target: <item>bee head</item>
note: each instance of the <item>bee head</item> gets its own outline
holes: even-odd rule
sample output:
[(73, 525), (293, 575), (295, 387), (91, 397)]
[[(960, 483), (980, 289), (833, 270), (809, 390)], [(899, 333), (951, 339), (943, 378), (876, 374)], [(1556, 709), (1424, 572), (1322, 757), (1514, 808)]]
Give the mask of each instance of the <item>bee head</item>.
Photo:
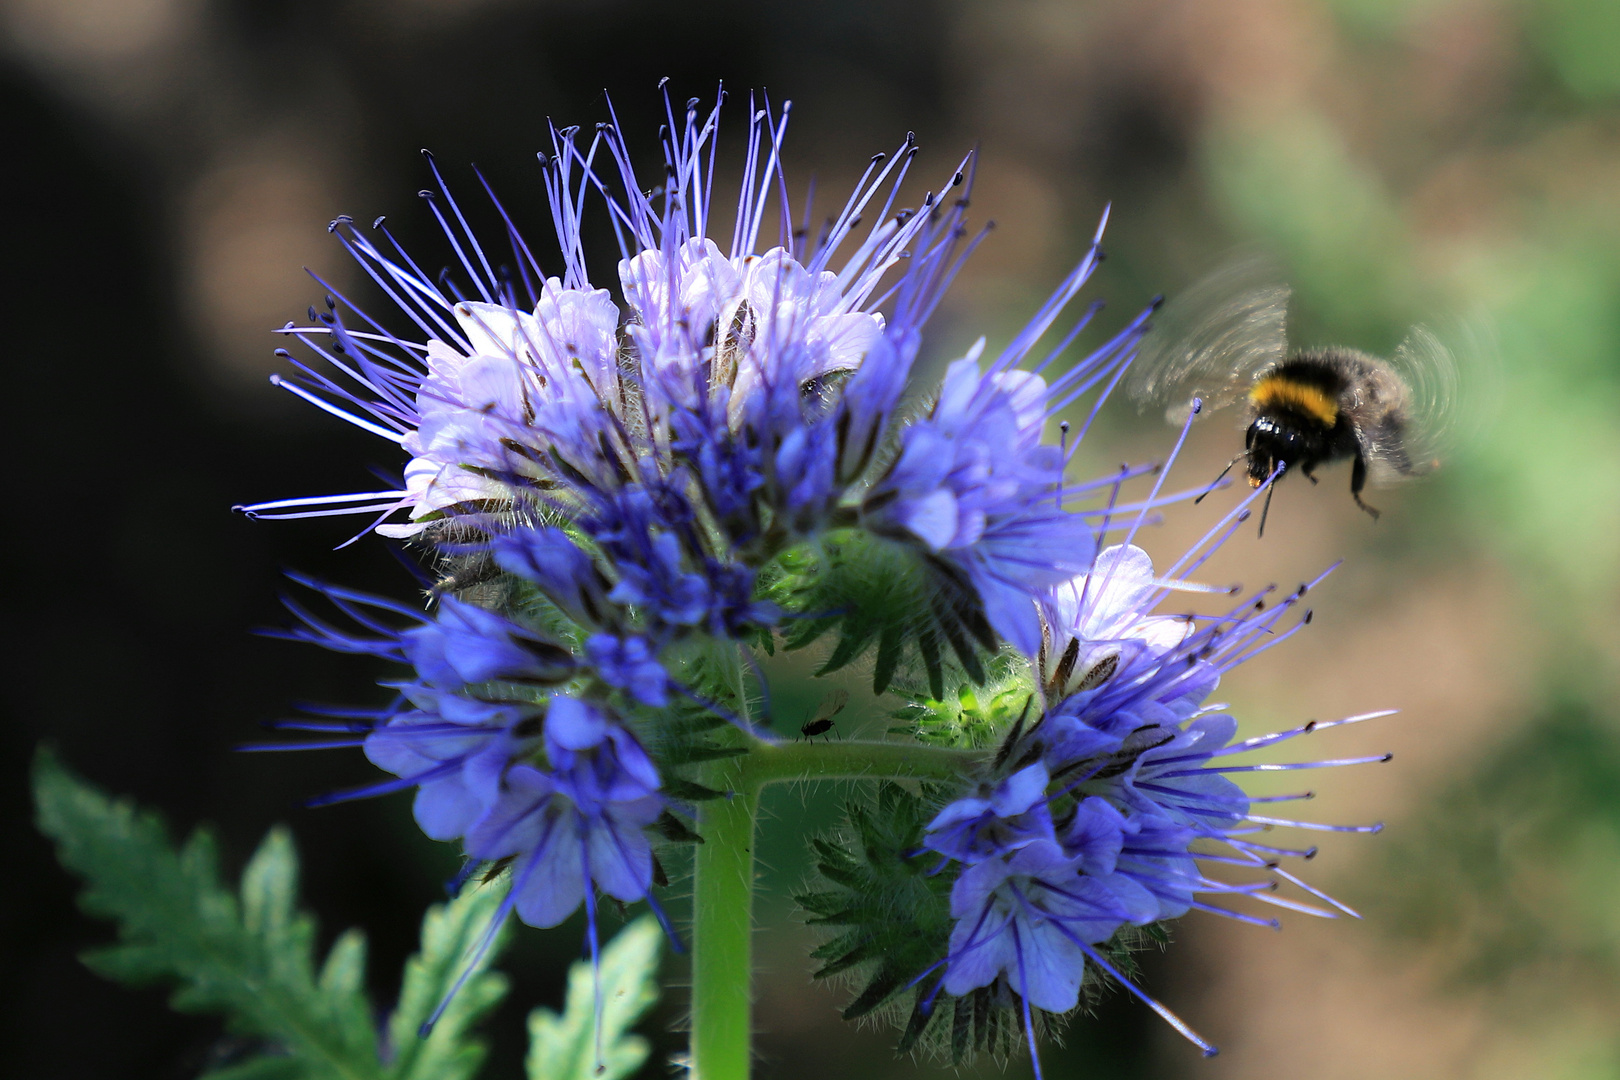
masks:
[(1251, 488), (1258, 488), (1267, 480), (1281, 461), (1292, 465), (1305, 463), (1311, 456), (1305, 434), (1300, 428), (1267, 415), (1262, 415), (1255, 418), (1248, 430), (1246, 438), (1248, 477)]

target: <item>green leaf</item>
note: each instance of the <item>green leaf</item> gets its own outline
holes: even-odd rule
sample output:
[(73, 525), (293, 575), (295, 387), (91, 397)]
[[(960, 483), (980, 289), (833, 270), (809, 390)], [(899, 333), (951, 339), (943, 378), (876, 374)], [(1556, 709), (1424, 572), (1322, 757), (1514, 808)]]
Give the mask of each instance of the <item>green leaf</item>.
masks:
[(104, 976), (127, 983), (170, 982), (176, 1009), (224, 1014), (233, 1029), (268, 1043), (267, 1053), (211, 1071), (203, 1080), (470, 1080), (482, 1062), (487, 1048), (469, 1035), (471, 1027), (506, 993), (505, 977), (483, 969), (502, 946), (499, 932), (427, 1038), (418, 1030), (468, 967), (508, 889), (507, 880), (469, 889), (447, 906), (431, 907), (424, 918), (420, 950), (407, 964), (398, 1007), (388, 1022), (389, 1062), (379, 1056), (372, 1008), (364, 993), (366, 956), (364, 936), (353, 929), (339, 936), (316, 974), (313, 919), (297, 909), (297, 859), (290, 836), (282, 829), (271, 830), (243, 873), (238, 895), (220, 884), (213, 839), (201, 830), (176, 852), (159, 818), (103, 794), (66, 771), (49, 752), (41, 751), (35, 763), (34, 780), (39, 828), (56, 841), (61, 862), (87, 879), (81, 903), (87, 912), (119, 922), (119, 943), (87, 953), (85, 961)]
[(495, 939), (427, 1037), (423, 1038), (418, 1031), (466, 969), (509, 888), (510, 878), (506, 874), (483, 886), (467, 886), (451, 904), (431, 907), (424, 917), (419, 952), (407, 962), (399, 1005), (388, 1021), (388, 1039), (395, 1055), (385, 1075), (391, 1080), (461, 1080), (475, 1076), (488, 1050), (481, 1041), (468, 1038), (469, 1029), (495, 1006), (507, 992), (508, 982), (501, 974), (484, 970), (504, 944), (505, 927), (497, 931)]
[(214, 841), (200, 830), (176, 853), (159, 818), (112, 799), (69, 774), (48, 751), (37, 756), (34, 779), (39, 828), (56, 841), (61, 862), (87, 880), (80, 902), (88, 913), (119, 921), (119, 943), (88, 953), (86, 963), (107, 977), (131, 983), (170, 982), (178, 984), (171, 1002), (182, 1011), (224, 1013), (236, 1030), (272, 1041), (286, 1053), (271, 1064), (250, 1063), (223, 1071), (227, 1075), (370, 1080), (381, 1075), (369, 1004), (361, 991), (364, 945), (357, 933), (340, 938), (317, 981), (313, 959), (314, 922), (295, 908), (297, 865), (290, 837), (283, 829), (271, 830), (243, 875), (240, 900), (220, 885)]
[(663, 934), (655, 918), (645, 915), (623, 929), (602, 953), (599, 980), (602, 1003), (601, 1028), (597, 1031), (595, 1013), (596, 987), (590, 963), (577, 961), (571, 968), (564, 1012), (560, 1017), (546, 1009), (537, 1009), (529, 1015), (530, 1048), (527, 1060), (528, 1080), (619, 1080), (634, 1073), (644, 1062), (650, 1049), (645, 1039), (626, 1033), (658, 996), (656, 978)]

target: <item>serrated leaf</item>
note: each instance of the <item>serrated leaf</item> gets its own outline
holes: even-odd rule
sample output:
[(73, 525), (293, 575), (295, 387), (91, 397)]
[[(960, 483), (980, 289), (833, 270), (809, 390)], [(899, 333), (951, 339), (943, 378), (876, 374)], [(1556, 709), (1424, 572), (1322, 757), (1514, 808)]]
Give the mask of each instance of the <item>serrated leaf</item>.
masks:
[(385, 1074), (391, 1080), (461, 1080), (475, 1075), (488, 1050), (481, 1041), (468, 1038), (469, 1029), (501, 1000), (508, 988), (505, 976), (485, 969), (502, 947), (506, 934), (504, 925), (426, 1038), (418, 1031), (465, 971), (507, 892), (511, 879), (503, 876), (480, 886), (467, 886), (451, 904), (432, 906), (424, 916), (419, 951), (407, 961), (399, 1003), (388, 1021), (388, 1040), (394, 1056)]
[(87, 912), (119, 922), (119, 942), (85, 957), (96, 970), (122, 981), (176, 983), (172, 1002), (179, 1010), (224, 1013), (236, 1029), (268, 1040), (286, 1052), (271, 1064), (247, 1063), (226, 1071), (240, 1076), (368, 1079), (381, 1076), (370, 1009), (353, 971), (362, 960), (357, 936), (342, 937), (327, 965), (330, 977), (317, 982), (313, 959), (313, 923), (295, 908), (296, 858), (285, 830), (271, 830), (243, 877), (240, 901), (220, 884), (213, 841), (201, 830), (176, 854), (159, 819), (123, 801), (115, 801), (68, 773), (51, 754), (42, 751), (35, 760), (34, 781), (38, 826), (56, 842), (62, 864), (87, 879), (81, 903)]
[[(655, 918), (645, 915), (624, 928), (602, 952), (598, 985), (588, 962), (577, 962), (570, 968), (566, 1003), (561, 1017), (541, 1007), (529, 1015), (530, 1047), (527, 1060), (528, 1080), (620, 1080), (638, 1070), (651, 1049), (645, 1040), (627, 1032), (659, 995), (656, 980), (663, 934)], [(596, 1023), (596, 989), (599, 984), (602, 1002), (600, 1031)]]

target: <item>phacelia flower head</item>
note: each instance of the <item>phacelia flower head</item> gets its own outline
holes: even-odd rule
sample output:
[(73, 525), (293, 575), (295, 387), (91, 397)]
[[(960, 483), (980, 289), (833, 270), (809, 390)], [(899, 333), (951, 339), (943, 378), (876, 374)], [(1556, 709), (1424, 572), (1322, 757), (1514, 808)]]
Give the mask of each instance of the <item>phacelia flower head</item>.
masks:
[[(1323, 914), (1348, 910), (1280, 867), (1301, 851), (1262, 844), (1262, 829), (1332, 827), (1265, 815), (1231, 776), (1247, 769), (1309, 768), (1371, 759), (1251, 766), (1226, 762), (1313, 729), (1239, 741), (1234, 719), (1207, 700), (1226, 671), (1295, 632), (1282, 628), (1305, 592), (1199, 619), (1158, 610), (1171, 592), (1215, 592), (1190, 577), (1245, 516), (1247, 500), (1162, 575), (1134, 541), (1148, 514), (1195, 493), (1161, 493), (1168, 464), (1077, 483), (1067, 475), (1090, 420), (1071, 438), (1064, 411), (1088, 394), (1092, 418), (1133, 359), (1152, 307), (1083, 357), (1069, 354), (1099, 305), (1050, 335), (1099, 264), (1101, 236), (1006, 347), (950, 358), (938, 387), (915, 386), (926, 323), (979, 238), (966, 230), (972, 156), (920, 195), (907, 193), (916, 140), (874, 158), (840, 210), (819, 228), (791, 204), (781, 153), (789, 107), (749, 106), (739, 198), (726, 236), (712, 214), (720, 111), (692, 100), (659, 134), (656, 182), (648, 183), (618, 123), (553, 130), (541, 164), (558, 256), (542, 261), (495, 201), (508, 252), (481, 241), (437, 170), (425, 201), (447, 238), (449, 268), (430, 274), (384, 227), (337, 219), (330, 228), (395, 312), (366, 312), (335, 290), (288, 334), (308, 352), (277, 385), (400, 448), (401, 482), (387, 490), (274, 500), (241, 508), (255, 517), (362, 516), (367, 532), (404, 542), (431, 564), (424, 603), (407, 604), (307, 581), (339, 614), (330, 618), (291, 601), (300, 624), (285, 635), (389, 663), (389, 704), (288, 724), (363, 751), (390, 778), (322, 801), (414, 789), (416, 821), (430, 838), (460, 841), (469, 864), (511, 875), (501, 912), (549, 928), (584, 906), (593, 952), (599, 895), (656, 906), (667, 845), (702, 842), (705, 802), (735, 798), (750, 765), (773, 751), (771, 693), (758, 658), (832, 637), (820, 674), (870, 656), (875, 691), (896, 687), (931, 712), (975, 713), (975, 683), (1003, 712), (980, 719), (996, 740), (933, 739), (961, 783), (884, 796), (911, 807), (834, 858), (839, 882), (868, 881), (868, 895), (823, 904), (824, 922), (889, 921), (882, 933), (860, 924), (840, 970), (885, 955), (860, 1009), (916, 992), (908, 1040), (925, 1030), (941, 993), (970, 1027), (1010, 1003), (1033, 1051), (1039, 1013), (1070, 1012), (1097, 971), (1123, 982), (1202, 1047), (1214, 1049), (1125, 979), (1115, 961), (1141, 931), (1196, 909), (1271, 924), (1228, 903), (1248, 899)], [(620, 247), (613, 266), (588, 265), (585, 217), (596, 213)], [(1156, 473), (1146, 498), (1120, 504), (1122, 483)], [(1278, 880), (1298, 886), (1333, 910), (1271, 894)], [(916, 389), (933, 392), (924, 408), (901, 408)], [(1226, 881), (1210, 865), (1250, 875)]]
[[(1229, 776), (1252, 771), (1285, 771), (1387, 761), (1388, 755), (1282, 764), (1228, 764), (1233, 757), (1336, 724), (1314, 724), (1239, 742), (1234, 718), (1205, 702), (1224, 672), (1302, 629), (1310, 617), (1295, 618), (1308, 585), (1269, 608), (1253, 599), (1208, 620), (1160, 614), (1155, 609), (1174, 590), (1222, 592), (1172, 576), (1156, 578), (1147, 553), (1129, 544), (1105, 549), (1088, 572), (1051, 587), (1039, 600), (1044, 639), (1034, 672), (1046, 711), (1033, 725), (1015, 725), (996, 760), (1026, 764), (993, 785), (996, 792), (1018, 791), (1017, 800), (969, 795), (946, 805), (929, 828), (927, 847), (961, 864), (950, 898), (955, 925), (938, 990), (957, 996), (1000, 984), (1011, 990), (1026, 1006), (1060, 1013), (1073, 1009), (1088, 966), (1119, 980), (1121, 975), (1101, 945), (1128, 928), (1176, 919), (1195, 909), (1267, 926), (1276, 921), (1226, 905), (1241, 898), (1326, 917), (1354, 911), (1282, 868), (1281, 860), (1315, 853), (1263, 843), (1255, 835), (1277, 827), (1353, 832), (1376, 831), (1378, 827), (1326, 825), (1255, 813), (1256, 804), (1308, 798), (1309, 794), (1252, 799)], [(1160, 1004), (1130, 987), (1208, 1054), (1215, 1049)], [(1329, 906), (1273, 895), (1280, 878)], [(1055, 825), (1051, 836), (1032, 841), (1026, 822), (1039, 819)], [(1209, 875), (1203, 865), (1251, 872), (1236, 882)], [(975, 843), (962, 843), (960, 822), (971, 821)], [(1195, 564), (1196, 549), (1172, 569)], [(1387, 714), (1375, 713), (1336, 722), (1344, 724)]]

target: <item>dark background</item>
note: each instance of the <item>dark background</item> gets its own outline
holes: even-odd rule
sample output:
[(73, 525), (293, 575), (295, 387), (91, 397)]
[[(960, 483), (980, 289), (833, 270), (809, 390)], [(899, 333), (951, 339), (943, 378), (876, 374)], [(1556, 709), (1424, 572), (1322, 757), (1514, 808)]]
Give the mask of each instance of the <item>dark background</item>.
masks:
[[(233, 875), (271, 823), (291, 824), (304, 857), (306, 902), (329, 935), (356, 924), (371, 935), (374, 1000), (383, 1001), (456, 858), (415, 831), (403, 797), (311, 812), (301, 800), (370, 775), (359, 755), (262, 757), (232, 752), (297, 700), (362, 701), (374, 671), (349, 659), (249, 635), (279, 621), (280, 571), (290, 567), (401, 596), (414, 585), (374, 537), (337, 552), (348, 522), (252, 523), (229, 513), (232, 503), (365, 486), (367, 465), (397, 470), (388, 448), (269, 388), (275, 328), (321, 297), (299, 266), (353, 284), (326, 220), (383, 214), (427, 261), (443, 258), (414, 192), (432, 182), (417, 151), (430, 146), (463, 193), (475, 160), (534, 235), (547, 224), (533, 156), (547, 124), (605, 120), (607, 90), (626, 132), (651, 148), (665, 75), (677, 99), (731, 89), (733, 135), (750, 88), (795, 101), (787, 164), (796, 185), (814, 171), (829, 202), (875, 152), (919, 132), (923, 180), (946, 174), (966, 147), (983, 150), (976, 209), (1000, 226), (942, 313), (932, 353), (945, 357), (982, 332), (1001, 341), (1077, 257), (1104, 202), (1114, 201), (1109, 261), (1095, 288), (1124, 310), (1197, 278), (1234, 244), (1259, 241), (1279, 255), (1297, 287), (1299, 335), (1388, 351), (1416, 318), (1451, 327), (1467, 365), (1499, 368), (1494, 412), (1482, 404), (1439, 479), (1381, 497), (1387, 517), (1375, 528), (1344, 499), (1339, 472), (1317, 489), (1285, 487), (1264, 544), (1240, 544), (1220, 573), (1286, 581), (1345, 556), (1314, 638), (1232, 680), (1231, 697), (1254, 727), (1394, 703), (1407, 717), (1335, 748), (1397, 748), (1383, 772), (1324, 781), (1323, 817), (1390, 820), (1384, 837), (1331, 848), (1317, 871), (1370, 916), (1364, 924), (1292, 925), (1281, 937), (1190, 920), (1168, 956), (1149, 958), (1148, 982), (1226, 1049), (1206, 1064), (1142, 1009), (1116, 998), (1047, 1060), (1051, 1076), (1604, 1077), (1619, 1069), (1620, 755), (1615, 705), (1620, 541), (1620, 19), (1606, 2), (1346, 1), (661, 4), (419, 0), (282, 3), (215, 0), (12, 0), (0, 4), (5, 430), (14, 485), (6, 537), (6, 694), (0, 847), (0, 1042), (16, 1076), (167, 1078), (197, 1076), (222, 1049), (216, 1020), (171, 1014), (160, 991), (130, 992), (95, 979), (73, 957), (110, 932), (75, 913), (72, 883), (28, 823), (26, 765), (41, 740), (96, 783), (162, 810), (178, 831), (212, 822)], [(873, 1076), (934, 1071), (891, 1059), (889, 1032), (845, 1030), (834, 1015), (841, 995), (807, 984), (804, 933), (782, 897), (803, 875), (802, 836), (828, 822), (837, 792), (785, 793), (770, 807), (759, 947), (762, 1076)], [(525, 1011), (557, 1003), (578, 933), (522, 931), (503, 965), (516, 985), (489, 1030), (498, 1051), (485, 1076), (518, 1076)], [(1089, 464), (1164, 453), (1166, 434), (1121, 405), (1106, 416)], [(1189, 475), (1214, 475), (1236, 436), (1214, 425), (1195, 438)], [(1202, 531), (1201, 519), (1148, 539), (1160, 558)], [(677, 987), (653, 1027), (679, 1022)], [(680, 1038), (662, 1033), (650, 1077)]]

